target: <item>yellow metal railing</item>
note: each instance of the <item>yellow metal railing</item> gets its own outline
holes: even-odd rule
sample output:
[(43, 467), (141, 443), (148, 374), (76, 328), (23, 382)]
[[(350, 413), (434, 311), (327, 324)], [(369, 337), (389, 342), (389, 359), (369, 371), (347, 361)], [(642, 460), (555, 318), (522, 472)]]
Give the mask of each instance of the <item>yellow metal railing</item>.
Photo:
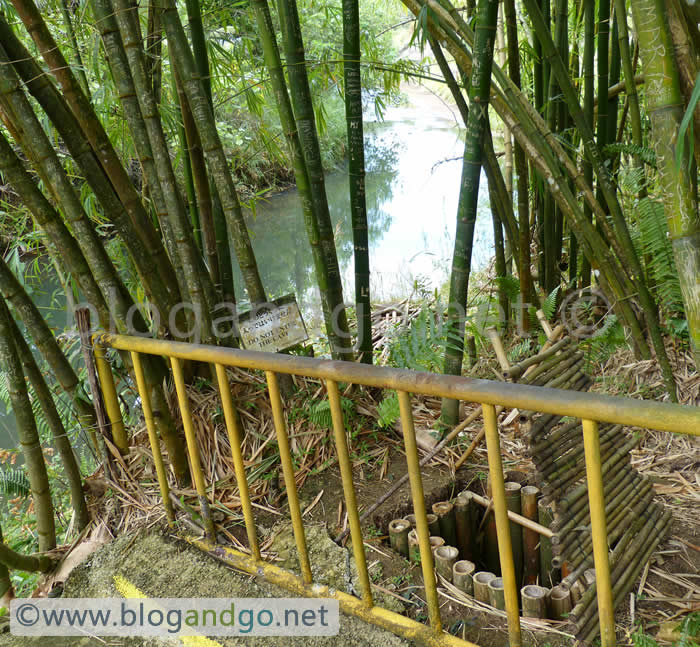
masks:
[[(181, 368), (183, 359), (213, 364), (216, 372), (248, 537), (251, 555), (199, 541), (194, 543), (221, 554), (243, 571), (262, 575), (269, 581), (304, 596), (337, 598), (343, 610), (400, 635), (430, 645), (472, 645), (442, 631), (437, 590), (412, 413), (411, 394), (431, 395), (482, 404), (493, 501), (511, 647), (521, 647), (518, 599), (495, 405), (579, 418), (582, 422), (602, 647), (615, 645), (614, 614), (610, 574), (598, 421), (683, 434), (700, 435), (700, 412), (698, 408), (548, 388), (439, 375), (346, 362), (324, 360), (102, 333), (93, 336), (107, 412), (113, 424), (123, 430), (113, 379), (102, 350), (107, 347), (130, 352), (163, 500), (169, 521), (174, 520), (168, 485), (140, 360), (141, 353), (170, 359), (184, 428), (192, 475), (199, 497), (207, 534), (213, 542), (214, 536), (203, 475)], [(430, 627), (375, 605), (373, 601), (338, 389), (338, 382), (393, 389), (398, 393), (405, 450), (416, 523)], [(361, 584), (362, 599), (314, 583), (305, 536), (277, 373), (294, 374), (324, 380), (327, 390), (355, 560)], [(301, 577), (262, 561), (241, 451), (241, 427), (224, 367), (265, 370), (295, 539), (301, 568)]]

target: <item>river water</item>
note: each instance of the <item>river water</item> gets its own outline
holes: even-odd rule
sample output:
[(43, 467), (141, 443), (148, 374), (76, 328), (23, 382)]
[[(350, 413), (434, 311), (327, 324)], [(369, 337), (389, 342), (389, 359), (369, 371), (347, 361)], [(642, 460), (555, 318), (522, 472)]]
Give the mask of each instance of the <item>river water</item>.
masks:
[[(365, 119), (366, 190), (372, 301), (377, 303), (401, 299), (411, 294), (417, 281), (429, 289), (439, 288), (448, 281), (453, 250), (462, 162), (464, 131), (457, 124), (455, 111), (423, 87), (411, 85), (403, 90), (408, 99), (404, 104), (387, 108), (382, 122), (368, 114)], [(258, 202), (254, 213), (247, 214), (253, 244), (267, 291), (274, 298), (294, 291), (306, 315), (320, 312), (318, 291), (315, 287), (311, 256), (301, 215), (301, 206), (296, 190), (291, 189)], [(347, 168), (343, 168), (327, 174), (326, 188), (336, 240), (346, 302), (354, 301), (354, 268)], [(475, 270), (483, 268), (493, 255), (493, 233), (489, 207), (487, 182), (482, 172), (472, 265)], [(238, 273), (235, 281), (238, 295), (244, 290)]]
[[(404, 88), (407, 102), (387, 109), (381, 122), (372, 115), (366, 115), (366, 192), (370, 244), (371, 296), (374, 303), (401, 299), (412, 294), (417, 282), (425, 289), (438, 289), (448, 281), (453, 248), (463, 151), (463, 130), (458, 126), (455, 113), (449, 106), (423, 87), (412, 85)], [(296, 190), (291, 189), (257, 202), (255, 211), (247, 215), (253, 245), (267, 292), (273, 298), (294, 292), (301, 306), (309, 329), (319, 329), (319, 298), (314, 278), (311, 254), (302, 220), (300, 203)], [(326, 186), (341, 270), (346, 302), (354, 299), (353, 253), (347, 169), (340, 168), (327, 174)], [(482, 172), (472, 265), (473, 270), (484, 268), (493, 255), (493, 235), (485, 176)], [(60, 330), (66, 321), (60, 290), (48, 271), (35, 298)], [(18, 444), (14, 416), (8, 415), (0, 401), (0, 448), (16, 448)], [(240, 273), (236, 270), (237, 295), (244, 293)]]

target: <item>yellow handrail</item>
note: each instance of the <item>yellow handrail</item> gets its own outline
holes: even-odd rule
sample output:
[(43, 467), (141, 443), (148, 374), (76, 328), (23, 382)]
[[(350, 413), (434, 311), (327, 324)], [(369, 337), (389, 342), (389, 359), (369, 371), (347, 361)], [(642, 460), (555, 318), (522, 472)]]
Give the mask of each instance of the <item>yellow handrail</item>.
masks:
[[(214, 364), (233, 457), (234, 467), (252, 556), (211, 544), (200, 544), (243, 569), (304, 595), (336, 597), (342, 609), (403, 636), (436, 646), (473, 644), (443, 633), (411, 406), (411, 394), (431, 395), (482, 404), (495, 518), (511, 647), (521, 647), (517, 586), (512, 551), (495, 405), (582, 419), (600, 625), (603, 647), (615, 646), (614, 613), (609, 564), (598, 421), (700, 436), (700, 408), (516, 384), (441, 375), (359, 364), (110, 334), (102, 332), (92, 336), (96, 346), (131, 351), (159, 482), (169, 520), (173, 514), (164, 470), (138, 354), (156, 355), (170, 359), (186, 437), (191, 467), (208, 536), (215, 536), (181, 365), (182, 359)], [(376, 606), (373, 600), (341, 408), (338, 381), (395, 390), (398, 395), (407, 464), (416, 523), (430, 627)], [(277, 373), (295, 374), (323, 380), (326, 384), (355, 560), (359, 576), (362, 599), (314, 583), (305, 536)], [(265, 371), (291, 518), (299, 557), (302, 578), (262, 562), (241, 450), (240, 422), (231, 397), (225, 366)], [(113, 426), (122, 424), (114, 383), (103, 353), (98, 353), (101, 362), (100, 379), (107, 385), (104, 396)]]

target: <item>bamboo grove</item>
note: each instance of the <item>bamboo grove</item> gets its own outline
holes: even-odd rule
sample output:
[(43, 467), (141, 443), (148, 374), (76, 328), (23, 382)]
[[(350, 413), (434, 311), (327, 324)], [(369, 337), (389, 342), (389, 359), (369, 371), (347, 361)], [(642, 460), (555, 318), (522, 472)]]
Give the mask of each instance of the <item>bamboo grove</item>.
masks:
[[(640, 248), (636, 233), (640, 209), (662, 205), (682, 295), (675, 308), (686, 320), (696, 364), (700, 366), (700, 219), (697, 202), (697, 161), (700, 157), (700, 110), (691, 101), (699, 71), (697, 15), (682, 0), (478, 0), (455, 6), (450, 0), (402, 0), (454, 101), (466, 129), (447, 320), (444, 372), (462, 373), (472, 249), (481, 169), (488, 179), (498, 276), (516, 275), (521, 303), (514, 312), (527, 333), (529, 310), (562, 285), (568, 292), (594, 285), (604, 293), (638, 358), (658, 361), (670, 400), (677, 396), (662, 323), (670, 307), (654, 274), (654, 254)], [(221, 136), (222, 83), (213, 86), (205, 16), (198, 0), (154, 0), (138, 5), (128, 0), (90, 0), (53, 7), (30, 0), (0, 0), (0, 178), (31, 217), (31, 228), (69, 292), (88, 302), (99, 327), (166, 337), (183, 330), (179, 337), (205, 343), (236, 345), (230, 307), (262, 304), (277, 296), (265, 290), (236, 177), (245, 160), (231, 159)], [(255, 36), (253, 45), (281, 130), (280, 139), (299, 194), (307, 247), (311, 255), (329, 350), (334, 359), (372, 362), (371, 297), (363, 125), (363, 61), (359, 0), (341, 0), (342, 30), (335, 44), (343, 71), (335, 77), (345, 102), (355, 281), (354, 318), (347, 315), (320, 146), (318, 114), (297, 0), (251, 0), (239, 14)], [(65, 350), (11, 266), (0, 257), (0, 366), (6, 379), (30, 481), (41, 552), (55, 546), (54, 510), (31, 399), (38, 399), (62, 461), (78, 528), (88, 524), (81, 474), (55, 401), (58, 393), (69, 403), (73, 419), (96, 439), (97, 412)], [(167, 365), (155, 358), (143, 364), (157, 426), (177, 480), (186, 480), (187, 462), (183, 441), (168, 410)], [(110, 111), (96, 109), (100, 84), (110, 84), (119, 104)], [(103, 73), (84, 63), (94, 33)], [(0, 561), (13, 568), (26, 563), (0, 543)], [(454, 402), (443, 403), (443, 422), (455, 424), (458, 412)], [(634, 190), (621, 190), (623, 169), (635, 169)], [(233, 266), (240, 268), (245, 293), (234, 293)], [(123, 125), (121, 138), (113, 133), (114, 113)], [(100, 223), (86, 207), (86, 194), (98, 210)], [(133, 372), (130, 356), (119, 357), (126, 373)], [(505, 315), (512, 308), (505, 292), (501, 301)], [(33, 568), (47, 569), (46, 561), (34, 560)], [(8, 578), (0, 568), (0, 590)], [(693, 127), (683, 129), (686, 112)]]

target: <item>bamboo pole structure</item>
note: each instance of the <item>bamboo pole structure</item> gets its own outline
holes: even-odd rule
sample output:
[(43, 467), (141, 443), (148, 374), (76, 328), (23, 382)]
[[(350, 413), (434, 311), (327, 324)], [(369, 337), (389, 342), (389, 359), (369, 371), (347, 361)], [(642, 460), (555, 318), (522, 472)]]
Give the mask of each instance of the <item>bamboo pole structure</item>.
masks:
[(468, 490), (459, 494), (455, 502), (455, 530), (457, 538), (457, 545), (459, 549), (461, 558), (465, 560), (473, 558), (472, 550), (473, 526), (472, 515), (471, 494)]
[[(25, 380), (25, 376), (15, 343), (9, 311), (2, 300), (0, 306), (0, 367), (4, 374), (12, 408), (17, 424), (17, 433), (27, 470), (36, 519), (36, 528), (40, 551), (52, 550), (56, 545), (56, 534), (54, 516), (54, 509), (51, 497), (51, 491), (39, 436)], [(0, 560), (10, 567), (17, 568), (3, 559), (3, 554), (7, 547), (1, 544)], [(37, 567), (25, 570), (39, 570)]]
[(503, 579), (500, 577), (495, 577), (488, 582), (489, 601), (490, 605), (500, 610), (505, 610), (505, 593)]
[(453, 504), (447, 501), (433, 504), (432, 508), (433, 512), (436, 516), (439, 523), (440, 535), (444, 538), (446, 543), (450, 546), (457, 546), (456, 523), (456, 518)]
[[(523, 570), (523, 580), (526, 585), (532, 585), (536, 584), (540, 571), (540, 557), (539, 550), (541, 538), (539, 534), (533, 530), (528, 528), (523, 528), (522, 532)], [(525, 518), (535, 521), (538, 519), (538, 506), (539, 488), (532, 486), (524, 486), (521, 491), (521, 503), (522, 513)]]

